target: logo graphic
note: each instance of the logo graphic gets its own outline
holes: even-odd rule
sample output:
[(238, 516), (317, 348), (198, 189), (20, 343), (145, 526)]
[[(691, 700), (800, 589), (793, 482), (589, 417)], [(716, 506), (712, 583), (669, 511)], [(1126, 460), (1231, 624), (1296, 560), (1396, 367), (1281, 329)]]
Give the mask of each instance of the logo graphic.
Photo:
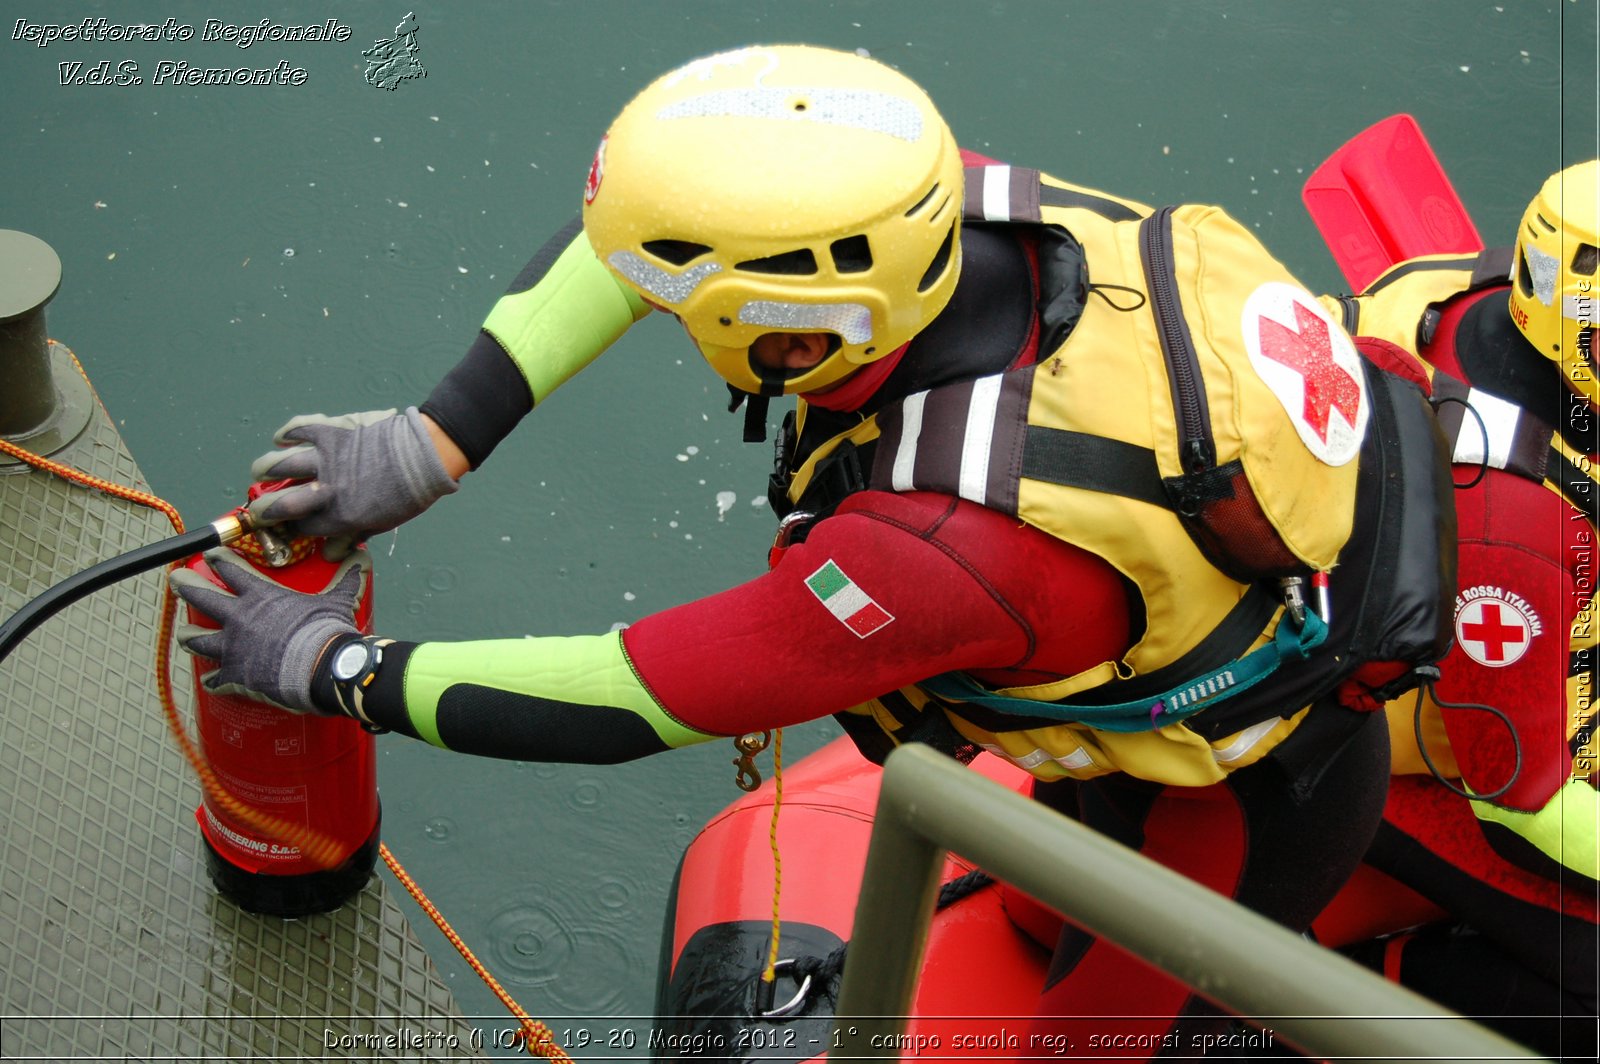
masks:
[(1305, 445), (1321, 461), (1334, 467), (1345, 464), (1357, 455), (1369, 415), (1359, 358), (1350, 340), (1306, 291), (1284, 282), (1269, 282), (1258, 287), (1245, 302), (1241, 325), (1252, 366), (1281, 402)]
[(373, 47), (362, 51), (368, 65), (364, 75), (368, 84), (391, 91), (403, 80), (426, 77), (426, 71), (416, 58), (418, 25), (413, 12), (407, 14), (396, 27), (394, 38), (376, 41)]
[(829, 560), (805, 580), (806, 584), (819, 601), (846, 627), (860, 638), (865, 638), (891, 623), (895, 618), (881, 608), (871, 597), (848, 577), (833, 561)]
[(584, 200), (586, 204), (592, 204), (598, 193), (604, 176), (605, 153), (609, 134), (601, 138), (591, 165), (586, 182), (584, 194)]
[(1469, 589), (1458, 596), (1455, 623), (1457, 641), (1472, 660), (1489, 668), (1507, 667), (1520, 659), (1530, 648), (1533, 638), (1542, 633), (1542, 622), (1530, 604), (1520, 596), (1497, 586), (1485, 585)]

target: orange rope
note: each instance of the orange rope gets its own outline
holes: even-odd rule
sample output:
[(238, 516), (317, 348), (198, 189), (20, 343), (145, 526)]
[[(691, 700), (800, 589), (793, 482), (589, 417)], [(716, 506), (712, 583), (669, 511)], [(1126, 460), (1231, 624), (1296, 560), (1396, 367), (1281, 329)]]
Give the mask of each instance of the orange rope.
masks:
[(527, 1014), (480, 961), (404, 869), (385, 844), (380, 843), (379, 852), (387, 866), (440, 930), (522, 1026), (521, 1043), (533, 1054), (570, 1064), (570, 1059), (556, 1041), (549, 1027)]
[[(339, 844), (321, 833), (258, 811), (236, 799), (217, 778), (183, 724), (171, 684), (171, 647), (177, 600), (169, 585), (165, 586), (156, 647), (156, 684), (167, 726), (186, 761), (195, 772), (207, 796), (237, 818), (275, 838), (295, 844), (314, 863), (328, 869), (339, 863)], [(521, 1041), (531, 1054), (572, 1064), (547, 1026), (529, 1016), (477, 958), (384, 843), (378, 850), (388, 868), (522, 1026)], [(0, 452), (74, 483), (163, 512), (178, 535), (185, 533), (184, 522), (175, 507), (155, 495), (114, 483), (38, 455), (0, 437)], [(86, 382), (88, 378), (75, 355), (61, 344)], [(174, 561), (168, 572), (184, 563)], [(239, 551), (249, 557), (249, 548)]]

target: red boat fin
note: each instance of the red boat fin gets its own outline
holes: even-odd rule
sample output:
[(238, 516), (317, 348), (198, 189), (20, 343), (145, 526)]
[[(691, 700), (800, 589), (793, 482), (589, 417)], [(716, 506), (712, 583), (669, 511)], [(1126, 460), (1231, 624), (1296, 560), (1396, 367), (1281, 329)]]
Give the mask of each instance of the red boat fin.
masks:
[(1393, 264), (1424, 254), (1473, 253), (1485, 247), (1476, 228), (1413, 116), (1398, 113), (1367, 128), (1339, 148), (1308, 178), (1303, 190), (1304, 203), (1353, 292), (1360, 292)]

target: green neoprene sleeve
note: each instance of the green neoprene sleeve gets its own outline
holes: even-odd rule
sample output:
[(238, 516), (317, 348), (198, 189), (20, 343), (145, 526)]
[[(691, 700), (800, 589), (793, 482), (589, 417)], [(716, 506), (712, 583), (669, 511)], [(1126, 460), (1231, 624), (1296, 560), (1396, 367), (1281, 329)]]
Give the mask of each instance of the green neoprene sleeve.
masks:
[(1600, 833), (1600, 793), (1585, 780), (1573, 779), (1567, 782), (1542, 809), (1532, 813), (1508, 809), (1485, 802), (1472, 802), (1474, 810), (1481, 820), (1501, 824), (1517, 834), (1553, 860), (1592, 879), (1600, 879), (1600, 854), (1596, 835)]
[(688, 727), (663, 710), (640, 680), (625, 654), (620, 631), (601, 635), (422, 643), (410, 655), (404, 676), (406, 713), (420, 738), (443, 747), (437, 716), (440, 699), (453, 684), (468, 683), (576, 707), (589, 706), (614, 707), (642, 719), (668, 747), (681, 747), (720, 737)]
[(580, 231), (551, 267), (548, 273), (532, 288), (502, 296), (482, 326), (509, 354), (527, 381), (536, 404), (544, 401), (556, 388), (576, 374), (651, 310), (646, 303), (614, 277), (596, 256), (585, 234)]

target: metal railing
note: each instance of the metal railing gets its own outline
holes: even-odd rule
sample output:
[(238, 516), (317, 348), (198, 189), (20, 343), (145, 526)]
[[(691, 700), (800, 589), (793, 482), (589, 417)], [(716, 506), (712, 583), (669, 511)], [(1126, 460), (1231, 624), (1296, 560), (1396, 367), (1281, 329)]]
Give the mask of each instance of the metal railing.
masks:
[(947, 849), (1069, 916), (1072, 922), (1164, 970), (1236, 1015), (1266, 1022), (1287, 1041), (1316, 1057), (1379, 1060), (1540, 1061), (1544, 1058), (1315, 944), (1072, 820), (923, 747), (907, 744), (887, 760), (837, 1012), (829, 1059), (899, 1056)]

